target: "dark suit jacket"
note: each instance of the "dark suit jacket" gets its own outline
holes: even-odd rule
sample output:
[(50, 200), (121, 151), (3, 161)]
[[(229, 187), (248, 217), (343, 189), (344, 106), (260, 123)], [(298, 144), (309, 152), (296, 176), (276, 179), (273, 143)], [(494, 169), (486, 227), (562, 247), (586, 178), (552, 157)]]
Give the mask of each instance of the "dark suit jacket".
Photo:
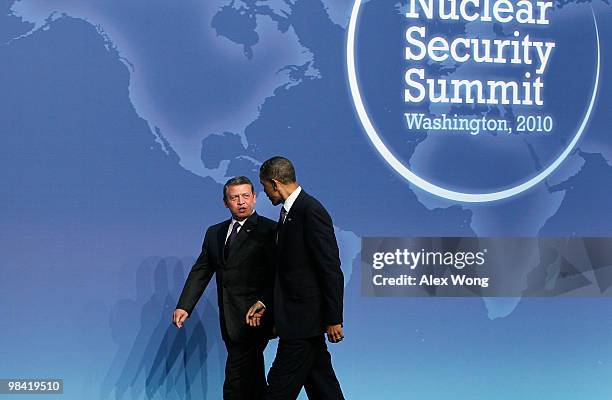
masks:
[(344, 280), (340, 265), (339, 253), (331, 218), (321, 203), (302, 189), (292, 206), (283, 224), (278, 224), (277, 269), (274, 290), (274, 318), (277, 334), (284, 339), (293, 339), (314, 337), (325, 331), (327, 326), (342, 323), (343, 297)]
[(253, 213), (245, 222), (232, 245), (228, 259), (224, 261), (223, 255), (226, 236), (231, 220), (227, 220), (208, 228), (203, 243), (201, 253), (193, 266), (182, 291), (177, 307), (186, 310), (190, 315), (214, 273), (216, 273), (217, 291), (222, 339), (243, 342), (271, 336), (272, 315), (263, 319), (263, 327), (255, 328), (249, 327), (245, 321), (247, 311), (257, 300), (261, 300), (267, 307), (266, 314), (272, 314), (272, 293), (274, 281), (274, 247), (276, 222)]

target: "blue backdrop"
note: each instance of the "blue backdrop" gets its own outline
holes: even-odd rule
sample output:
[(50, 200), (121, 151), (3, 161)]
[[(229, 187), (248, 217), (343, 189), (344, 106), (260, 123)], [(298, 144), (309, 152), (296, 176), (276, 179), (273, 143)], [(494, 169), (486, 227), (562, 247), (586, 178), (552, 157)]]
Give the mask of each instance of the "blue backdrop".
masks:
[[(347, 79), (345, 49), (352, 0), (210, 0), (160, 1), (4, 0), (0, 6), (0, 255), (0, 378), (52, 377), (65, 379), (65, 399), (220, 399), (225, 351), (220, 337), (214, 284), (207, 291), (184, 329), (179, 331), (169, 323), (187, 273), (200, 248), (205, 227), (228, 217), (221, 200), (223, 182), (230, 176), (245, 174), (256, 180), (260, 162), (273, 155), (283, 154), (295, 162), (300, 183), (326, 205), (334, 219), (345, 277), (345, 342), (330, 347), (339, 378), (347, 399), (608, 399), (612, 397), (612, 300), (608, 298), (362, 298), (359, 271), (361, 236), (611, 236), (612, 232), (612, 140), (610, 136), (612, 12), (608, 1), (556, 0), (551, 27), (542, 33), (558, 41), (558, 50), (546, 76), (547, 110), (557, 115), (557, 145), (567, 141), (584, 111), (594, 81), (593, 8), (600, 29), (602, 74), (594, 111), (582, 140), (560, 168), (539, 185), (511, 199), (482, 204), (460, 203), (439, 198), (412, 186), (390, 168), (369, 142), (355, 113)], [(358, 38), (358, 67), (366, 103), (378, 127), (390, 133), (402, 128), (403, 55), (406, 1), (370, 0), (362, 5)], [(456, 185), (469, 190), (516, 182), (515, 172), (528, 175), (540, 170), (556, 152), (536, 139), (524, 141), (498, 165), (455, 144), (444, 151), (430, 146), (425, 133), (387, 140), (405, 150), (402, 160), (439, 182), (455, 170)], [(429, 26), (451, 36), (457, 32), (474, 35), (509, 35), (500, 26), (462, 23)], [(260, 191), (257, 211), (276, 220), (278, 212)], [(462, 74), (468, 67), (430, 65), (433, 75)], [(511, 106), (485, 110), (495, 116), (513, 112)], [(268, 347), (266, 363), (272, 362), (276, 343)], [(425, 105), (424, 111), (440, 114), (443, 110)], [(466, 115), (484, 110), (455, 109)], [(470, 172), (461, 176), (460, 164)]]

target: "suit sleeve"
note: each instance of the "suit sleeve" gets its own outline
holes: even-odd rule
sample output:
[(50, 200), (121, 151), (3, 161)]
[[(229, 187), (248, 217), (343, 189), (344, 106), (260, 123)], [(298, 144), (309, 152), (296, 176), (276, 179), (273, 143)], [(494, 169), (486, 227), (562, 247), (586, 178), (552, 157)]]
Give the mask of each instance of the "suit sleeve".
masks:
[(188, 276), (181, 294), (176, 309), (182, 309), (188, 312), (190, 317), (196, 304), (200, 298), (211, 279), (215, 271), (214, 268), (209, 260), (209, 240), (210, 228), (206, 233), (203, 243), (201, 252), (194, 264)]
[(265, 306), (268, 312), (272, 312), (273, 300), (273, 295), (275, 279), (276, 267), (275, 250), (276, 224), (274, 224), (266, 240), (265, 257), (266, 268), (265, 269), (266, 273), (264, 289), (260, 296), (260, 300)]
[(321, 287), (323, 303), (322, 315), (325, 325), (335, 325), (343, 323), (343, 301), (344, 279), (340, 266), (339, 252), (331, 218), (322, 205), (316, 203), (305, 212), (305, 228), (304, 235), (307, 248), (312, 256)]

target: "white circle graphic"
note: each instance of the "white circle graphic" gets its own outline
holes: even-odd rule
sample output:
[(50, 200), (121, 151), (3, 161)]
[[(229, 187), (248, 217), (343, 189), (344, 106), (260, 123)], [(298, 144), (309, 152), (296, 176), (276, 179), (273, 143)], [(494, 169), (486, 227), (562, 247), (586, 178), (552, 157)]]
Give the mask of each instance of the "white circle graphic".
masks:
[(508, 198), (523, 192), (541, 182), (553, 172), (569, 155), (581, 137), (590, 118), (597, 97), (600, 75), (600, 41), (597, 23), (594, 12), (592, 11), (596, 36), (597, 52), (597, 60), (595, 81), (589, 105), (580, 125), (574, 137), (564, 150), (548, 167), (532, 178), (516, 186), (496, 192), (468, 193), (450, 190), (433, 184), (417, 175), (401, 163), (388, 147), (384, 144), (373, 125), (363, 103), (356, 75), (355, 58), (355, 41), (357, 21), (361, 5), (363, 0), (355, 0), (352, 10), (348, 30), (347, 46), (346, 51), (348, 76), (350, 89), (354, 105), (361, 123), (373, 145), (391, 167), (412, 184), (430, 193), (446, 199), (463, 202), (476, 203), (490, 202)]

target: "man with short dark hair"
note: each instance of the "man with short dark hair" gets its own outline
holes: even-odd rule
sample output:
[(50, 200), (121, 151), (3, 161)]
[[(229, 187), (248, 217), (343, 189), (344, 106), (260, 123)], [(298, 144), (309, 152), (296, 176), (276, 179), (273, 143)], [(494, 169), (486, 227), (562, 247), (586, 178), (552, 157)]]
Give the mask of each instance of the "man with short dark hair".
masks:
[(200, 254), (190, 272), (173, 315), (173, 323), (180, 329), (189, 316), (215, 272), (217, 288), (221, 333), (228, 352), (223, 390), (223, 399), (250, 400), (260, 400), (266, 384), (263, 352), (271, 335), (272, 324), (266, 316), (250, 327), (245, 321), (245, 315), (254, 301), (262, 309), (272, 303), (272, 294), (274, 274), (274, 256), (275, 222), (259, 215), (255, 211), (256, 195), (250, 180), (242, 176), (228, 180), (223, 189), (223, 202), (230, 211), (231, 219), (209, 227), (206, 233)]
[[(275, 399), (296, 399), (304, 386), (309, 399), (343, 399), (343, 394), (332, 367), (331, 358), (326, 346), (324, 332), (332, 344), (343, 340), (342, 318), (344, 278), (340, 266), (339, 253), (331, 218), (319, 201), (305, 192), (296, 181), (295, 171), (291, 162), (283, 157), (273, 157), (263, 163), (260, 169), (260, 180), (268, 197), (273, 205), (283, 204), (277, 228), (277, 264), (273, 304), (276, 332), (280, 338), (276, 356), (268, 376), (268, 384), (264, 398), (268, 400)], [(256, 321), (268, 312), (255, 303), (246, 315), (249, 325), (256, 326)]]

